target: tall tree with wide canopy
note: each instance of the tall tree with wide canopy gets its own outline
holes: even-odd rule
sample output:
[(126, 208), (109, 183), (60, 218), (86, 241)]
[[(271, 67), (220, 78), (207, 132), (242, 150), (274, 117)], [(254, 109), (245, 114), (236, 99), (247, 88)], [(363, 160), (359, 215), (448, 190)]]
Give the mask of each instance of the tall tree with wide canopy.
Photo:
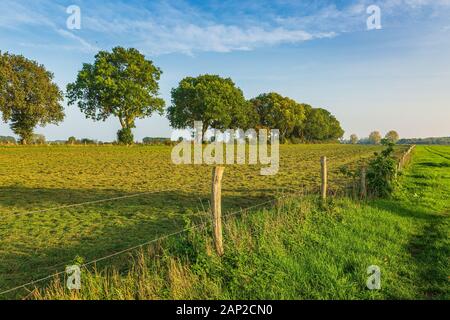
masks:
[(292, 136), (297, 128), (301, 128), (305, 120), (305, 110), (304, 106), (287, 97), (284, 97), (279, 94), (274, 92), (262, 94), (255, 98), (250, 100), (258, 114), (259, 118), (259, 127), (270, 129), (278, 129), (280, 133), (280, 137), (281, 141), (284, 141)]
[(57, 124), (63, 120), (64, 116), (64, 110), (60, 102), (63, 98), (62, 93), (53, 81), (53, 74), (46, 70), (44, 66), (39, 64), (35, 61), (27, 59), (21, 55), (16, 55), (0, 52), (0, 110), (4, 122), (10, 122), (10, 126), (14, 133), (18, 135), (22, 144), (27, 144), (33, 136), (34, 129), (37, 125), (44, 126), (48, 124)]
[(101, 51), (96, 55), (94, 64), (84, 64), (82, 70), (78, 72), (77, 80), (67, 86), (67, 96), (70, 105), (77, 103), (81, 111), (85, 113), (86, 117), (98, 121), (104, 121), (112, 115), (118, 118), (122, 128), (117, 134), (119, 142), (127, 144), (133, 143), (133, 135), (131, 129), (135, 127), (135, 120), (150, 117), (154, 112), (163, 113), (165, 104), (163, 99), (159, 98), (159, 82), (162, 71), (136, 49), (132, 48), (127, 49), (120, 47), (114, 47), (111, 52)]
[(302, 135), (305, 140), (310, 142), (315, 141), (331, 141), (340, 139), (343, 136), (344, 132), (338, 120), (328, 111), (324, 109), (320, 108), (312, 108), (308, 106), (306, 110), (306, 118), (305, 125), (303, 129)]
[(167, 110), (167, 116), (172, 127), (178, 129), (193, 127), (195, 121), (203, 121), (202, 133), (205, 134), (208, 128), (223, 129), (245, 129), (255, 126), (256, 115), (251, 106), (246, 100), (242, 92), (230, 78), (223, 78), (217, 75), (211, 75), (207, 74), (196, 77), (187, 77), (181, 80), (178, 87), (172, 89), (171, 93), (172, 99), (172, 104)]

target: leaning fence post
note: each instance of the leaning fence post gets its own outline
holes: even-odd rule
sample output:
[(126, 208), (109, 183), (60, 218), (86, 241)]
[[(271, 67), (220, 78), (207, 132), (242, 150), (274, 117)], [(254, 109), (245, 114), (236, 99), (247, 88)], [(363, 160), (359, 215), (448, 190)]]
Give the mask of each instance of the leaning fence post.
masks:
[(221, 183), (224, 171), (224, 167), (213, 167), (212, 182), (212, 189), (211, 200), (213, 220), (213, 231), (215, 246), (218, 255), (222, 256), (224, 252), (223, 246), (222, 233), (222, 225), (221, 202)]
[(322, 158), (321, 156), (321, 196), (323, 200), (326, 200), (327, 194), (327, 159), (324, 155)]
[(361, 172), (361, 198), (365, 199), (367, 195), (366, 180), (366, 168), (364, 167), (362, 167)]

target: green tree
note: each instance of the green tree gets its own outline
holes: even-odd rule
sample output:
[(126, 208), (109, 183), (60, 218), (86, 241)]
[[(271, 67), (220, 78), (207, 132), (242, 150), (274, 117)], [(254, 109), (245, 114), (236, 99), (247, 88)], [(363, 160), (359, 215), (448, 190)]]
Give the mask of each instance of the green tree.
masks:
[(16, 139), (14, 137), (8, 136), (0, 136), (0, 144), (16, 144)]
[(395, 130), (391, 130), (385, 135), (385, 139), (392, 143), (397, 143), (399, 139), (399, 135)]
[(46, 139), (44, 135), (40, 134), (33, 134), (31, 138), (31, 142), (32, 144), (36, 144), (41, 145), (46, 144)]
[(209, 75), (208, 74), (195, 77), (187, 77), (181, 80), (178, 87), (172, 89), (171, 93), (172, 99), (172, 104), (167, 110), (167, 116), (172, 127), (178, 129), (183, 129), (189, 127), (193, 127), (195, 121), (203, 121), (202, 133), (204, 134), (208, 128), (213, 128), (222, 130), (227, 129), (239, 128), (246, 129), (254, 126), (256, 119), (256, 114), (251, 107), (250, 103), (246, 101), (241, 90), (234, 83), (230, 78), (223, 78), (217, 75)]
[(72, 136), (68, 138), (67, 143), (68, 144), (73, 145), (77, 143), (77, 141), (76, 137)]
[(144, 145), (145, 144), (149, 144), (147, 145), (154, 144), (156, 145), (161, 144), (169, 144), (171, 143), (171, 139), (170, 138), (156, 137), (144, 137), (142, 141)]
[(131, 129), (135, 127), (135, 120), (149, 117), (155, 112), (163, 113), (164, 107), (164, 100), (158, 97), (159, 82), (162, 71), (137, 50), (132, 48), (128, 49), (117, 47), (110, 52), (100, 51), (95, 57), (95, 62), (91, 64), (84, 64), (82, 69), (78, 74), (76, 82), (67, 85), (67, 97), (70, 105), (77, 102), (80, 109), (87, 117), (96, 121), (104, 121), (112, 115), (118, 118), (122, 128), (118, 133), (118, 141), (127, 144), (133, 143), (133, 135)]
[(46, 70), (44, 66), (39, 64), (35, 61), (27, 59), (21, 55), (14, 55), (0, 52), (0, 110), (4, 122), (10, 122), (10, 126), (14, 133), (18, 135), (22, 144), (27, 144), (33, 136), (34, 129), (37, 125), (44, 126), (48, 124), (57, 124), (63, 120), (64, 116), (63, 108), (60, 102), (63, 98), (62, 93), (53, 81), (53, 74)]
[(335, 116), (330, 113), (331, 112), (326, 111), (328, 118), (328, 128), (327, 137), (326, 139), (330, 141), (335, 141), (342, 138), (345, 132), (342, 128), (340, 124), (340, 123)]
[(369, 143), (372, 144), (380, 144), (381, 142), (382, 137), (379, 131), (374, 131), (370, 133), (369, 138)]
[(306, 119), (302, 134), (305, 140), (310, 142), (315, 141), (327, 141), (338, 140), (343, 136), (344, 132), (338, 120), (328, 111), (324, 109), (320, 108), (314, 108), (308, 107), (306, 110)]
[(358, 138), (356, 134), (352, 134), (350, 137), (350, 143), (353, 144), (357, 144), (358, 142)]
[(81, 144), (88, 145), (97, 144), (97, 141), (92, 139), (86, 138), (82, 138), (80, 141)]
[(283, 141), (294, 136), (297, 131), (298, 133), (301, 127), (302, 127), (305, 120), (305, 110), (304, 106), (287, 97), (284, 97), (277, 93), (273, 92), (262, 94), (255, 98), (250, 100), (258, 115), (259, 119), (257, 126), (258, 127), (270, 129), (278, 129), (280, 132), (280, 140)]

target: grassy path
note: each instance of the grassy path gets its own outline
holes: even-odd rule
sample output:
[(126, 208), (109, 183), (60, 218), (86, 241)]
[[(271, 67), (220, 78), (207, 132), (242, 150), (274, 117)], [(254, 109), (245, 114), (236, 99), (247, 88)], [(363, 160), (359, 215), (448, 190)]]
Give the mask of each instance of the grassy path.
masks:
[(414, 280), (418, 295), (423, 298), (441, 298), (450, 299), (449, 285), (450, 277), (450, 221), (449, 217), (450, 211), (450, 147), (421, 147), (416, 148), (413, 163), (400, 180), (401, 186), (394, 201), (380, 201), (378, 204), (389, 208), (392, 213), (409, 217), (415, 225), (414, 233), (409, 242), (408, 249), (414, 262), (415, 274)]

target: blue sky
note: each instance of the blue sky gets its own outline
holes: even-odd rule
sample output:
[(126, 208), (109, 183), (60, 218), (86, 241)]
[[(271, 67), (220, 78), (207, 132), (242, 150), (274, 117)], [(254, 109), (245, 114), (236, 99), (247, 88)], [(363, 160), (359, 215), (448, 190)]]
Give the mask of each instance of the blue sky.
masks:
[[(404, 137), (450, 136), (450, 0), (332, 1), (296, 1), (278, 0), (264, 1), (95, 1), (1, 0), (0, 5), (0, 50), (24, 55), (42, 63), (55, 74), (55, 80), (64, 91), (67, 83), (72, 82), (84, 62), (92, 62), (97, 50), (108, 50), (117, 45), (137, 48), (163, 70), (160, 94), (170, 105), (170, 91), (183, 77), (209, 73), (231, 77), (248, 98), (270, 91), (276, 91), (299, 101), (330, 110), (341, 122), (347, 137), (353, 132), (362, 138), (375, 129), (384, 133), (394, 128)], [(37, 128), (36, 132), (45, 134), (48, 139), (65, 139), (70, 136), (94, 138), (101, 140), (113, 140), (119, 127), (117, 119), (112, 118), (104, 122), (94, 122), (85, 118), (76, 106), (67, 107), (64, 102), (66, 118), (60, 125)], [(149, 119), (136, 121), (135, 138), (140, 139), (146, 136), (171, 136), (172, 130), (164, 117), (154, 116)], [(66, 10), (69, 5), (78, 5), (81, 10), (81, 30), (69, 30), (66, 26), (67, 15)], [(374, 4), (381, 8), (381, 30), (367, 30), (367, 7)], [(8, 124), (0, 123), (0, 135), (12, 135)]]

